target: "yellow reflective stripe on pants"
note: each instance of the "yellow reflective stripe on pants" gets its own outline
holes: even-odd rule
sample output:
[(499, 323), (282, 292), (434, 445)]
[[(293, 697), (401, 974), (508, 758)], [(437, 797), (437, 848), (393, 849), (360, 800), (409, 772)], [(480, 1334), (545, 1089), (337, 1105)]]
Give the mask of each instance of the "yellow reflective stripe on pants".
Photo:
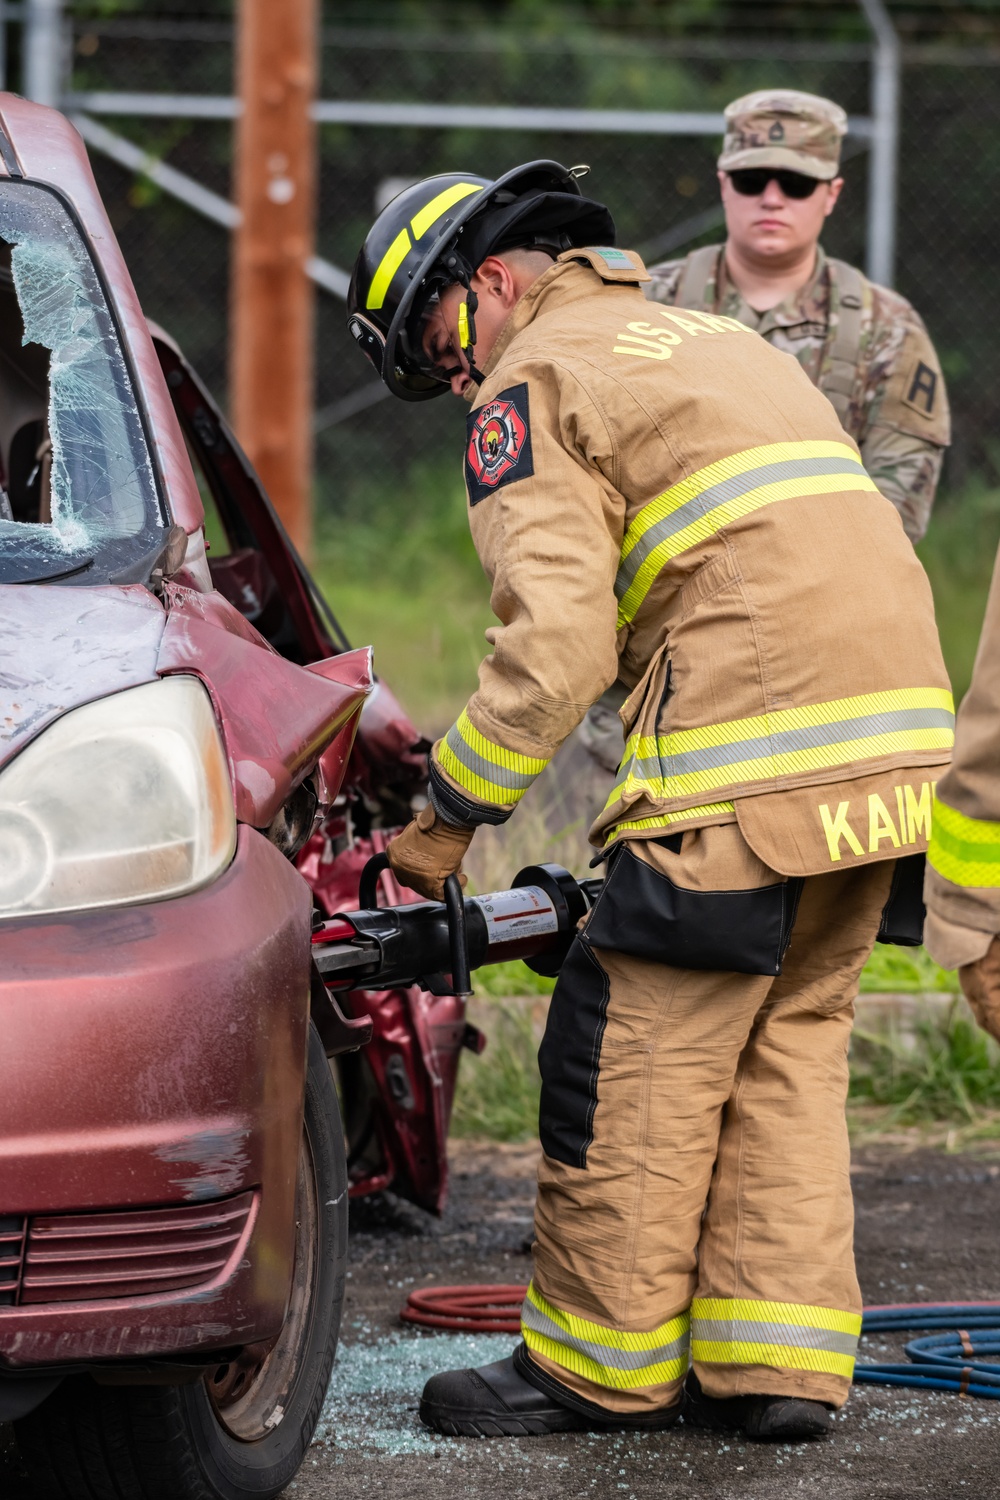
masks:
[(861, 1315), (831, 1308), (743, 1299), (695, 1298), (692, 1307), (692, 1358), (697, 1364), (762, 1365), (774, 1368), (804, 1370), (851, 1378), (861, 1329)]
[(698, 471), (649, 502), (632, 521), (624, 539), (615, 590), (619, 603), (618, 628), (633, 620), (658, 573), (667, 561), (701, 542), (735, 520), (776, 501), (849, 491), (878, 491), (854, 450), (845, 444), (828, 441), (802, 441), (767, 445), (733, 454)]
[(685, 1311), (657, 1328), (645, 1333), (620, 1331), (559, 1310), (543, 1298), (531, 1282), (522, 1308), (522, 1334), (527, 1347), (598, 1385), (614, 1389), (632, 1389), (682, 1380), (688, 1368), (689, 1316)]
[(909, 688), (873, 693), (792, 709), (785, 709), (737, 721), (646, 737), (634, 736), (628, 741), (618, 780), (606, 806), (637, 790), (656, 798), (683, 797), (731, 785), (832, 768), (853, 762), (898, 754), (950, 749), (954, 741), (954, 707), (950, 691), (934, 688)]
[(933, 805), (931, 838), (927, 855), (928, 863), (944, 878), (961, 887), (1000, 888), (1000, 823), (968, 817), (935, 797)]
[(605, 842), (610, 843), (620, 834), (627, 830), (642, 831), (667, 827), (697, 818), (735, 812), (734, 803), (730, 801), (703, 805), (665, 813), (658, 816), (617, 823), (607, 836)]
[(518, 803), (535, 778), (548, 764), (548, 760), (529, 757), (507, 749), (489, 740), (477, 730), (464, 710), (444, 739), (438, 751), (438, 761), (442, 769), (463, 788), (481, 801), (507, 806)]

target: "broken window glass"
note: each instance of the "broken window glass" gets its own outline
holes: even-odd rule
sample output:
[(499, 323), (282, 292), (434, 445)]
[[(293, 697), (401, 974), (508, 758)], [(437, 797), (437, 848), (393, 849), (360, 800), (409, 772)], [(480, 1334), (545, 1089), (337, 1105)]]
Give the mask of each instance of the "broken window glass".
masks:
[(79, 581), (103, 582), (154, 549), (163, 525), (151, 460), (132, 384), (113, 320), (91, 257), (69, 213), (52, 192), (29, 184), (2, 183), (0, 191), (0, 582), (79, 576)]

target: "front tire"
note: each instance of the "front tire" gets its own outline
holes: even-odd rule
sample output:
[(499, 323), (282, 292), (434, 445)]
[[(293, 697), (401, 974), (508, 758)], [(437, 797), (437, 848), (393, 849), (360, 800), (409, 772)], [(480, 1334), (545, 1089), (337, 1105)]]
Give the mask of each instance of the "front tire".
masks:
[(238, 1359), (211, 1368), (204, 1378), (190, 1385), (170, 1387), (102, 1387), (86, 1376), (66, 1380), (36, 1411), (15, 1424), (19, 1449), (40, 1500), (272, 1500), (294, 1477), (309, 1446), (322, 1408), (338, 1340), (346, 1267), (348, 1206), (346, 1162), (339, 1107), (328, 1062), (314, 1025), (310, 1027), (303, 1126), (296, 1205), (296, 1245), (292, 1292), (284, 1326), (276, 1340), (244, 1351)]

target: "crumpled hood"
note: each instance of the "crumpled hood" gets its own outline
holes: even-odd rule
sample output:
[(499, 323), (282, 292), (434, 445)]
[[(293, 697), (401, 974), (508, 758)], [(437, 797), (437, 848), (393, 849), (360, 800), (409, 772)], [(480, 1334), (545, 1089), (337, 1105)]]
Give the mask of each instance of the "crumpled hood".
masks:
[(166, 617), (160, 602), (140, 585), (92, 587), (62, 587), (51, 585), (0, 585), (0, 765), (6, 762), (47, 725), (67, 710), (117, 691), (155, 680), (157, 658)]

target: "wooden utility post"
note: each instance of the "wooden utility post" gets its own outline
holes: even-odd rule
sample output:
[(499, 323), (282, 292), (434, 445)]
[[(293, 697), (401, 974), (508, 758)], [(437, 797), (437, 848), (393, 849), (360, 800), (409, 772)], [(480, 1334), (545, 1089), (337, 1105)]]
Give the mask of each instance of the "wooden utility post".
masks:
[(243, 104), (236, 132), (236, 199), (243, 218), (235, 236), (232, 284), (230, 367), (231, 406), (235, 429), (298, 549), (308, 556), (312, 537), (311, 494), (314, 292), (306, 268), (314, 246), (316, 163), (316, 128), (309, 114), (316, 87), (319, 0), (238, 0), (237, 92)]

